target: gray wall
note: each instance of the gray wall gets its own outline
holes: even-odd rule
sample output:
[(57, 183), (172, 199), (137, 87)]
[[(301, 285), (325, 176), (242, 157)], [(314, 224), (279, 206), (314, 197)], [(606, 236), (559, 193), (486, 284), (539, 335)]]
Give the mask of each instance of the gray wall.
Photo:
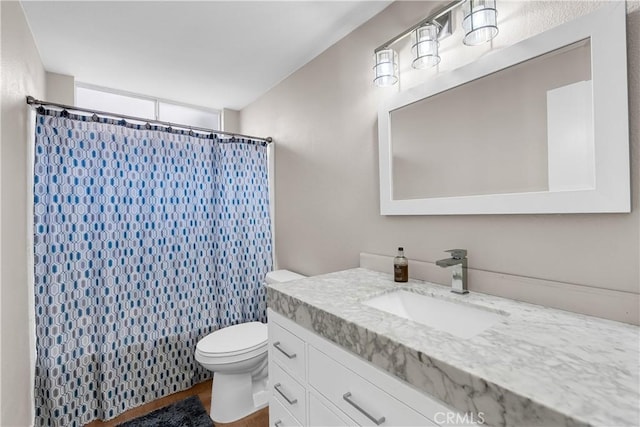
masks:
[[(639, 54), (640, 50), (640, 2), (632, 1), (627, 4), (629, 83), (632, 171), (632, 214), (530, 215), (440, 216), (383, 217), (379, 215), (377, 132), (377, 108), (380, 101), (399, 88), (381, 89), (372, 86), (372, 51), (379, 45), (424, 17), (441, 3), (427, 2), (396, 2), (240, 112), (243, 133), (273, 136), (275, 140), (276, 174), (276, 244), (278, 267), (313, 275), (358, 266), (360, 252), (393, 255), (397, 246), (404, 246), (406, 254), (411, 258), (432, 262), (443, 257), (443, 250), (460, 247), (469, 249), (470, 268), (579, 285), (587, 292), (594, 288), (618, 290), (636, 300), (639, 292), (640, 224), (638, 205), (640, 118)], [(457, 67), (494, 49), (501, 48), (596, 9), (603, 2), (509, 2), (501, 1), (499, 17), (501, 32), (497, 39), (483, 47), (469, 48), (454, 40), (442, 44), (440, 70)], [(424, 73), (409, 71), (410, 60), (400, 58), (402, 89), (422, 81), (438, 69)], [(569, 301), (563, 305), (564, 294), (559, 293), (557, 306), (569, 308)], [(527, 288), (523, 286), (519, 299), (529, 300)], [(503, 294), (509, 295), (506, 285)]]
[(28, 265), (29, 254), (27, 247), (27, 219), (31, 214), (27, 209), (27, 145), (27, 108), (25, 97), (29, 95), (42, 99), (45, 95), (45, 73), (30, 31), (28, 27), (20, 3), (12, 1), (1, 1), (1, 15), (1, 157), (1, 265), (0, 284), (1, 306), (1, 410), (0, 426), (27, 426), (32, 424), (32, 410), (31, 361), (34, 351), (29, 340), (30, 332), (33, 328), (32, 309), (29, 304)]
[(240, 115), (238, 110), (227, 109), (223, 109), (221, 117), (221, 130), (228, 132), (240, 132), (239, 119)]
[(46, 101), (68, 105), (75, 105), (75, 78), (72, 76), (55, 73), (47, 71), (45, 75), (46, 77)]
[(549, 190), (548, 167), (548, 154), (547, 127), (547, 91), (591, 78), (590, 52), (591, 44), (582, 42), (580, 46), (562, 53), (554, 52), (451, 89), (393, 111), (391, 115), (393, 199), (407, 199), (541, 191)]

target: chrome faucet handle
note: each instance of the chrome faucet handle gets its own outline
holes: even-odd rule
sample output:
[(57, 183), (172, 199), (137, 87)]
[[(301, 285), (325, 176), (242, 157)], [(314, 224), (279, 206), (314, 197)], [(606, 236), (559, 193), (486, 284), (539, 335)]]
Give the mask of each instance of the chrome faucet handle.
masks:
[(467, 250), (463, 249), (453, 249), (444, 251), (450, 253), (453, 259), (463, 259), (465, 258), (467, 254)]

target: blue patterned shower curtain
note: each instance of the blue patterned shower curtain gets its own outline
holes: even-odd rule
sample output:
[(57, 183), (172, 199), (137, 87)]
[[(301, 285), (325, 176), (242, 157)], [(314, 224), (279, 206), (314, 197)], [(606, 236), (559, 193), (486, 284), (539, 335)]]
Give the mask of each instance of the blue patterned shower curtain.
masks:
[(266, 321), (266, 305), (263, 279), (272, 266), (268, 187), (267, 147), (258, 141), (221, 139), (213, 135), (194, 135), (190, 132), (130, 124), (122, 121), (41, 110), (36, 117), (34, 181), (34, 218), (36, 349), (35, 401), (37, 426), (78, 426), (95, 419), (110, 419), (133, 407), (191, 386), (211, 376), (193, 358), (198, 339), (218, 328), (248, 321)]

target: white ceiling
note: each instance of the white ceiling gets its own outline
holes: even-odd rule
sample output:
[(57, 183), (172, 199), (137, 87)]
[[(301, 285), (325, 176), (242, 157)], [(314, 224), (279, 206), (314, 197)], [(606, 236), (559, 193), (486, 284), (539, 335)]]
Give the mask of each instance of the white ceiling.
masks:
[(206, 107), (240, 109), (247, 105), (387, 6), (389, 1), (91, 1), (22, 1), (23, 6), (46, 70), (75, 76), (77, 81)]

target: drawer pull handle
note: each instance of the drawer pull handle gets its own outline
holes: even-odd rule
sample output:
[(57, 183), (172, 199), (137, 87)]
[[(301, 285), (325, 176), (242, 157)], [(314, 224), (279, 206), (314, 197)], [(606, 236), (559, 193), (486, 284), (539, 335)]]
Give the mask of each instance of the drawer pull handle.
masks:
[(274, 427), (279, 427), (283, 425), (283, 422), (281, 420), (277, 420), (274, 424)]
[(281, 346), (281, 345), (280, 341), (273, 343), (273, 346), (287, 357), (287, 358), (292, 359), (297, 357), (296, 353), (291, 354), (284, 350)]
[(377, 419), (352, 400), (351, 397), (352, 396), (351, 392), (348, 392), (343, 395), (343, 399), (368, 418), (377, 425), (380, 425), (385, 422), (385, 418), (384, 416), (378, 419)]
[(281, 383), (278, 383), (274, 385), (274, 389), (291, 405), (296, 404), (298, 400), (297, 399), (297, 398), (290, 399), (281, 389)]

